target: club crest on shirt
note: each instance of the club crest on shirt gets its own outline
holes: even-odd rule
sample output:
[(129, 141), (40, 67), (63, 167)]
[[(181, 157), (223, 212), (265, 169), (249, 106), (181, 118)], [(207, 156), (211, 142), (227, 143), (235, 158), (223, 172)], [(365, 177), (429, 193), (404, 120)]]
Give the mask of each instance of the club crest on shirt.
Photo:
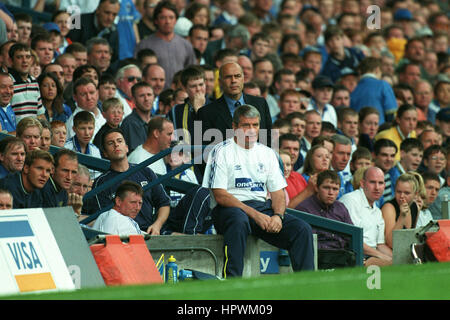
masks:
[(257, 172), (260, 173), (264, 173), (265, 171), (265, 167), (263, 163), (258, 163), (257, 166)]
[(141, 181), (140, 183), (142, 188), (144, 188), (148, 183), (148, 181)]

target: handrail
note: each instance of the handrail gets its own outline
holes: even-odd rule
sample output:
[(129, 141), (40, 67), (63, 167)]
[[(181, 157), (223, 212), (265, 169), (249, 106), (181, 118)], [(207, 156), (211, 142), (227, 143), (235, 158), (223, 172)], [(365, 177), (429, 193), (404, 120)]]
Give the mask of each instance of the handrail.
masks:
[[(173, 148), (169, 148), (165, 150), (133, 167), (115, 177), (106, 183), (94, 189), (96, 192), (91, 191), (85, 195), (84, 200), (90, 194), (88, 198), (92, 197), (96, 195), (107, 188), (112, 186), (127, 178), (128, 176), (141, 169), (148, 166), (148, 163), (152, 163), (156, 161), (170, 153)], [(158, 184), (162, 184), (163, 181), (168, 179), (184, 171), (192, 166), (202, 155), (200, 155), (189, 162), (175, 169), (170, 171), (164, 175), (160, 176), (142, 188), (144, 192)], [(102, 213), (112, 208), (114, 204), (110, 204), (93, 214), (89, 216), (80, 222), (81, 224), (85, 224), (89, 223), (94, 220)], [(197, 146), (191, 146), (194, 147), (199, 147)]]
[[(300, 218), (314, 227), (351, 236), (350, 248), (355, 252), (357, 265), (363, 265), (363, 229), (349, 224), (321, 217), (304, 212), (292, 209), (288, 209), (285, 211)], [(168, 172), (167, 174), (160, 176), (147, 185), (142, 189), (145, 191), (158, 184), (162, 184), (170, 189), (181, 193), (185, 193), (197, 185), (195, 184), (172, 178), (176, 175), (191, 167), (198, 159), (202, 155), (199, 155), (188, 163), (184, 164), (177, 168)], [(132, 174), (169, 154), (173, 148), (169, 148), (146, 160), (124, 172), (107, 182), (87, 193), (83, 199), (85, 200), (114, 185), (125, 179)], [(90, 156), (77, 153), (79, 158), (79, 162), (87, 166), (92, 169), (96, 169), (102, 171), (109, 169), (109, 161), (104, 159), (100, 159)], [(112, 204), (85, 218), (79, 223), (83, 224), (87, 224), (96, 219), (102, 213), (110, 209), (114, 206)], [(61, 148), (51, 146), (49, 151), (53, 154)], [(0, 140), (9, 135), (0, 132)], [(191, 146), (191, 148), (200, 148), (204, 149), (206, 146)]]
[(46, 12), (39, 12), (32, 9), (31, 10), (29, 3), (31, 2), (28, 0), (23, 0), (24, 2), (21, 7), (14, 6), (12, 5), (6, 4), (6, 8), (13, 14), (18, 13), (26, 13), (30, 15), (32, 17), (33, 23), (48, 22), (52, 21), (51, 20), (51, 14), (50, 14)]
[[(110, 166), (110, 161), (106, 159), (102, 159), (92, 156), (80, 153), (77, 152), (78, 160), (79, 163), (84, 165), (91, 169), (99, 171), (106, 171)], [(51, 145), (49, 151), (52, 155), (62, 148), (55, 146)], [(11, 137), (14, 135), (7, 134), (3, 132), (0, 132), (0, 141), (7, 137)]]
[(351, 237), (350, 249), (354, 251), (356, 256), (356, 261), (357, 265), (362, 266), (363, 264), (363, 229), (359, 227), (349, 224), (315, 215), (301, 211), (293, 209), (287, 208), (286, 212), (300, 218), (312, 226), (329, 231), (332, 231), (343, 234), (348, 235)]
[[(83, 201), (93, 197), (99, 193), (105, 190), (110, 187), (115, 185), (129, 176), (135, 173), (157, 161), (171, 153), (174, 148), (168, 148), (136, 165), (130, 168), (126, 171), (122, 173), (98, 187), (90, 191), (84, 196)], [(174, 170), (171, 171), (159, 179), (155, 180), (159, 183), (164, 180), (164, 176), (168, 178), (173, 176), (185, 170), (193, 165), (198, 159), (201, 155), (198, 156), (198, 157), (190, 161), (188, 164), (182, 165), (183, 170), (177, 170), (181, 168), (176, 168), (177, 172), (176, 174), (172, 174)], [(192, 149), (199, 148), (204, 146), (191, 146)], [(153, 186), (157, 184), (152, 181), (151, 185)]]

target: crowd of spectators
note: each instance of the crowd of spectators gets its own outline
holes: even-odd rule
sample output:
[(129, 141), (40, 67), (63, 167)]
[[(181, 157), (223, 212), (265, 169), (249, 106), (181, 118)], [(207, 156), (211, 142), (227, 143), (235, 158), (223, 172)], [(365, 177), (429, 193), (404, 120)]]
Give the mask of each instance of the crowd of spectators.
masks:
[[(164, 234), (182, 231), (165, 229), (164, 225), (183, 196), (177, 192), (167, 192), (160, 184), (145, 192), (141, 189), (152, 180), (191, 160), (191, 155), (185, 149), (151, 164), (147, 170), (133, 174), (116, 195), (117, 185), (86, 201), (82, 198), (88, 191), (182, 140), (183, 145), (217, 144), (227, 138), (235, 108), (245, 104), (254, 105), (260, 114), (260, 129), (267, 129), (267, 135), (259, 140), (276, 151), (284, 168), (286, 206), (364, 228), (365, 264), (392, 264), (392, 230), (425, 226), (429, 221), (442, 218), (441, 203), (450, 193), (450, 87), (449, 6), (447, 1), (387, 0), (360, 1), (352, 0), (120, 0), (31, 0), (27, 9), (51, 14), (50, 22), (36, 23), (31, 15), (20, 12), (22, 0), (8, 0), (0, 8), (0, 130), (10, 136), (0, 141), (0, 203), (3, 208), (72, 206), (81, 220), (108, 205), (115, 205), (108, 213), (112, 221), (106, 215), (93, 226), (105, 230)], [(319, 236), (319, 248), (349, 249), (348, 239), (326, 231), (314, 230)], [(89, 169), (78, 163), (77, 153), (110, 160), (111, 168), (105, 172)], [(176, 177), (202, 186), (206, 159)], [(221, 138), (208, 139), (208, 129), (217, 129)], [(61, 148), (52, 156), (49, 151), (50, 145)], [(124, 228), (107, 229), (107, 225)]]

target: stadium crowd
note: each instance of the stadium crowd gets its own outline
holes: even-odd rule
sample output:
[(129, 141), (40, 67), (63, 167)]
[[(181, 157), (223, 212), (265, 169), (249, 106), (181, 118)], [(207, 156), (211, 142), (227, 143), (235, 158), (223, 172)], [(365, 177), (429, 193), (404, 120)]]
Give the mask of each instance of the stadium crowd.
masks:
[[(274, 150), (281, 165), (269, 169), (258, 163), (249, 174), (267, 173), (276, 182), (259, 185), (252, 179), (235, 185), (240, 203), (255, 199), (251, 192), (264, 190), (264, 199), (272, 198), (271, 222), (260, 224), (253, 211), (241, 208), (264, 231), (277, 234), (285, 224), (284, 213), (286, 207), (363, 227), (365, 264), (392, 264), (392, 230), (422, 227), (432, 220), (441, 218), (441, 202), (450, 195), (450, 88), (449, 1), (429, 0), (215, 0), (70, 0), (32, 0), (28, 9), (52, 14), (49, 23), (35, 23), (30, 15), (0, 4), (0, 130), (10, 136), (0, 141), (0, 209), (72, 206), (80, 221), (109, 205), (115, 206), (93, 224), (96, 229), (114, 233), (147, 233), (151, 234), (210, 233), (220, 219), (212, 215), (209, 203), (223, 206), (229, 198), (213, 191), (227, 186), (213, 181), (214, 166), (221, 165), (215, 158), (207, 159), (175, 177), (199, 185), (191, 194), (184, 195), (157, 185), (143, 193), (142, 188), (151, 181), (191, 160), (192, 156), (186, 149), (175, 152), (128, 177), (125, 183), (104, 190), (94, 197), (83, 200), (85, 194), (132, 167), (170, 147), (190, 145), (217, 145), (233, 139), (237, 128), (259, 133), (259, 142)], [(306, 229), (319, 235), (319, 250), (347, 250), (350, 242), (345, 237), (321, 230)], [(78, 162), (79, 153), (109, 160), (110, 168), (105, 173), (89, 169)], [(194, 206), (201, 213), (202, 220), (186, 230), (190, 208)], [(235, 111), (249, 105), (258, 111), (248, 110), (235, 119)], [(283, 206), (278, 201), (280, 194), (271, 189), (273, 184), (283, 189)], [(256, 130), (244, 126), (256, 126), (243, 120), (259, 118)], [(22, 0), (6, 0), (7, 5), (21, 7)], [(282, 164), (281, 182), (272, 177)], [(61, 148), (54, 155), (48, 151), (51, 145)], [(73, 16), (73, 5), (78, 6), (80, 15)], [(245, 171), (237, 161), (233, 171)], [(259, 151), (262, 158), (271, 156), (267, 151)], [(214, 197), (208, 192), (198, 192), (209, 187)]]

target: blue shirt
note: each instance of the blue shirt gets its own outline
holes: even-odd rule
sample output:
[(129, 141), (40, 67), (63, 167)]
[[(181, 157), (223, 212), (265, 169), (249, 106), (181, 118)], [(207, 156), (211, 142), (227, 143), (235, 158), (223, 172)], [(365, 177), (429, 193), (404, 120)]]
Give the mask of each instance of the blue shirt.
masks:
[(344, 48), (345, 56), (342, 61), (336, 60), (333, 56), (329, 56), (321, 71), (321, 74), (326, 76), (330, 78), (334, 82), (338, 81), (341, 77), (341, 70), (347, 67), (351, 69), (356, 70), (360, 62), (364, 59), (364, 55), (361, 51), (351, 48)]
[[(70, 140), (67, 141), (64, 147), (71, 150), (75, 151), (79, 153), (83, 153), (80, 146), (77, 136), (73, 136)], [(93, 156), (99, 158), (101, 158), (101, 154), (99, 149), (93, 144), (89, 143), (86, 147), (84, 154)]]
[(350, 96), (350, 107), (358, 112), (365, 106), (370, 106), (376, 108), (380, 114), (379, 125), (383, 124), (386, 120), (385, 114), (396, 112), (397, 108), (397, 103), (393, 89), (386, 81), (377, 79), (373, 77), (365, 77), (363, 76)]
[(122, 0), (120, 3), (120, 9), (118, 14), (119, 20), (117, 27), (119, 42), (119, 61), (127, 58), (131, 58), (134, 56), (134, 52), (136, 41), (133, 26), (134, 21), (139, 20), (141, 16), (137, 10), (134, 4), (131, 0)]
[(6, 130), (8, 132), (12, 132), (16, 131), (16, 119), (15, 114), (11, 107), (11, 104), (7, 104), (9, 105), (5, 107), (0, 107), (0, 122), (2, 130)]
[(235, 105), (237, 101), (238, 103), (239, 101), (240, 105), (244, 105), (245, 103), (243, 96), (243, 94), (241, 94), (241, 96), (239, 100), (234, 100), (230, 98), (224, 94), (225, 101), (230, 112), (232, 116), (233, 117), (236, 107)]
[(63, 122), (65, 123), (69, 118), (72, 114), (72, 110), (71, 109), (68, 105), (64, 104), (63, 105), (63, 112), (61, 113), (57, 113), (56, 110), (53, 109), (53, 116), (51, 120), (47, 110), (46, 109), (45, 114), (47, 121), (49, 121), (49, 122), (58, 120)]

